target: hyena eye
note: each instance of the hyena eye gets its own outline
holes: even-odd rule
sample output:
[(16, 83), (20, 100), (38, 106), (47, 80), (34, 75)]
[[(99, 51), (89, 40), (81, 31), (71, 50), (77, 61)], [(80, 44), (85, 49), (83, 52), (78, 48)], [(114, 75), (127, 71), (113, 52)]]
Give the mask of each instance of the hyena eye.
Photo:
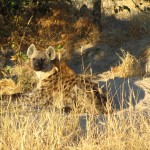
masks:
[(32, 58), (33, 61), (37, 60), (35, 59), (37, 58)]

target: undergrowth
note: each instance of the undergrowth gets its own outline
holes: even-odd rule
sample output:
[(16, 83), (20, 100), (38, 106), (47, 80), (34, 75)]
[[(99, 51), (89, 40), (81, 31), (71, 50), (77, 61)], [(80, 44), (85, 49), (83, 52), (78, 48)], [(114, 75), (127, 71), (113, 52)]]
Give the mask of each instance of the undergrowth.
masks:
[(84, 114), (80, 115), (74, 114), (68, 114), (68, 115), (57, 112), (54, 110), (49, 111), (44, 109), (34, 111), (27, 108), (22, 104), (18, 106), (17, 103), (13, 104), (11, 110), (8, 108), (12, 105), (9, 102), (9, 106), (6, 106), (6, 108), (1, 108), (0, 117), (0, 131), (1, 135), (0, 142), (0, 149), (6, 150), (15, 149), (23, 149), (27, 150), (30, 149), (34, 150), (61, 149), (67, 149), (72, 150), (76, 149), (83, 150), (87, 150), (114, 149), (118, 150), (123, 149), (134, 149), (138, 150), (145, 149), (145, 150), (150, 148), (150, 119), (150, 109), (145, 110), (141, 108), (140, 110), (136, 111), (131, 109), (127, 111), (120, 112), (116, 114), (110, 114), (98, 116), (94, 115), (88, 115)]
[(123, 54), (119, 55), (118, 56), (121, 62), (119, 65), (120, 66), (114, 67), (111, 69), (112, 74), (113, 72), (115, 76), (127, 78), (125, 77), (133, 77), (142, 76), (144, 72), (144, 68), (142, 68), (142, 60), (140, 59), (138, 59), (133, 55), (128, 52), (126, 52), (122, 49), (121, 48), (121, 53)]
[[(100, 116), (83, 114), (64, 114), (61, 112), (55, 110), (39, 109), (32, 109), (24, 105), (24, 103), (12, 102), (11, 99), (3, 106), (4, 99), (1, 96), (0, 101), (0, 149), (7, 150), (13, 149), (38, 150), (56, 149), (75, 150), (99, 150), (110, 149), (123, 150), (127, 149), (146, 150), (150, 149), (150, 108), (146, 109), (142, 107), (138, 110), (130, 108), (128, 111), (122, 110), (119, 112), (111, 114), (101, 114)], [(0, 43), (2, 47), (11, 47), (15, 53), (12, 59), (15, 65), (16, 66), (10, 68), (5, 66), (7, 56), (3, 52), (8, 49), (0, 50), (0, 66), (0, 77), (5, 76), (6, 78), (11, 77), (12, 79), (5, 79), (0, 82), (1, 93), (4, 86), (5, 93), (10, 92), (26, 92), (32, 90), (36, 83), (36, 79), (28, 64), (23, 65), (26, 60), (24, 57), (24, 52), (31, 43), (38, 45), (38, 49), (42, 49), (51, 45), (55, 47), (59, 52), (60, 48), (65, 58), (70, 57), (76, 48), (88, 43), (91, 42), (95, 43), (101, 40), (99, 37), (103, 36), (105, 38), (102, 39), (104, 43), (119, 43), (127, 39), (126, 34), (121, 39), (122, 34), (116, 37), (102, 35), (100, 33), (92, 22), (91, 14), (89, 12), (88, 16), (80, 17), (79, 11), (67, 4), (53, 6), (50, 14), (43, 15), (35, 11), (37, 14), (31, 14), (30, 7), (26, 14), (17, 14), (8, 19), (0, 15), (1, 24), (0, 25), (0, 34), (3, 38), (0, 39)], [(119, 67), (114, 68), (112, 71), (117, 72), (119, 77), (128, 77), (140, 75), (142, 71), (140, 61), (134, 56), (127, 52), (123, 52), (123, 56), (119, 56), (122, 62)], [(136, 15), (131, 18), (131, 25), (126, 32), (129, 38), (137, 38), (145, 34), (149, 33), (149, 16), (143, 15)]]

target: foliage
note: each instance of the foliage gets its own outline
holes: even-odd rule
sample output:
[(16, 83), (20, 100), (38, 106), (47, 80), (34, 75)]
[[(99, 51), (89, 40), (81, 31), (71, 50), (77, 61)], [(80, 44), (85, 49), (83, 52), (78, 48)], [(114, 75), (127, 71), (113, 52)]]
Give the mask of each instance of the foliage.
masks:
[[(150, 13), (150, 7), (146, 6), (144, 6), (144, 4), (149, 2), (150, 4), (150, 0), (143, 0), (146, 2), (144, 3), (140, 3), (142, 2), (138, 3), (133, 0), (131, 1), (134, 3), (135, 7), (136, 8), (140, 10), (142, 12), (146, 13)], [(124, 5), (122, 6), (114, 6), (114, 12), (117, 13), (121, 12), (122, 11), (127, 10), (129, 13), (131, 10), (128, 6)], [(142, 9), (141, 6), (145, 7)], [(114, 0), (113, 0), (114, 2), (116, 1)]]
[(19, 47), (15, 47), (15, 44), (12, 44), (12, 48), (16, 49), (15, 50), (15, 55), (11, 56), (11, 60), (16, 62), (20, 64), (26, 60), (27, 60), (27, 56), (19, 49), (17, 48)]
[[(144, 5), (144, 3), (140, 3), (142, 2), (138, 3), (133, 0), (132, 0), (133, 4), (134, 2), (135, 8), (139, 9), (141, 12), (148, 13), (150, 13), (150, 7), (144, 6), (144, 8), (143, 9), (140, 7)], [(114, 12), (117, 13), (121, 12), (122, 11), (127, 10), (129, 13), (131, 10), (132, 9), (125, 5), (122, 6), (114, 6)], [(150, 0), (144, 0), (146, 4), (147, 3), (149, 2), (150, 4)], [(113, 0), (114, 2), (116, 1), (114, 0)]]
[[(18, 13), (22, 11), (24, 11), (24, 7), (27, 6), (33, 5), (34, 6), (38, 6), (41, 12), (42, 11), (47, 11), (47, 10), (51, 4), (60, 2), (59, 0), (1, 0), (0, 3), (0, 13), (5, 15), (9, 15)], [(144, 7), (144, 9), (139, 8), (144, 4), (142, 2), (138, 3), (133, 0), (132, 1), (135, 5), (135, 7), (144, 12), (150, 12), (150, 7)], [(115, 6), (114, 8), (114, 12), (117, 13), (121, 11), (122, 11), (126, 10), (130, 12), (130, 8), (128, 6), (124, 5), (122, 6)], [(61, 0), (61, 2), (71, 3), (70, 4), (72, 3), (72, 0)], [(150, 0), (144, 0), (144, 3), (150, 3)], [(115, 3), (115, 0), (111, 0), (114, 1)]]
[[(59, 2), (57, 1), (59, 0), (1, 0), (0, 3), (0, 13), (4, 15), (9, 15), (9, 16), (13, 14), (16, 14), (20, 12), (24, 11), (24, 7), (27, 6), (34, 5), (32, 6), (36, 5), (34, 6), (38, 5), (38, 7), (42, 8), (44, 10), (48, 4), (55, 3)], [(62, 2), (72, 3), (71, 2), (71, 0), (62, 0)]]
[(124, 6), (120, 6), (114, 7), (114, 12), (117, 13), (121, 11), (128, 10), (126, 11), (130, 12), (130, 8), (128, 6), (122, 5)]
[[(79, 46), (77, 45), (84, 45), (88, 41), (93, 41), (101, 35), (99, 33), (93, 24), (93, 18), (90, 18), (90, 10), (85, 11), (86, 17), (80, 17), (80, 11), (71, 5), (73, 0), (13, 0), (0, 0), (0, 18), (1, 22), (0, 27), (0, 38), (5, 40), (0, 43), (8, 43), (9, 46), (13, 48), (14, 55), (10, 58), (13, 62), (21, 64), (27, 59), (25, 53), (28, 46), (32, 42), (37, 44), (43, 49), (49, 45), (55, 46), (57, 52), (62, 53), (65, 51), (67, 57), (71, 55), (74, 48)], [(143, 26), (146, 24), (133, 23), (133, 26), (130, 27), (130, 35), (132, 34), (134, 37), (141, 36), (141, 32), (146, 34), (148, 26)], [(126, 10), (129, 12), (131, 12), (133, 8), (132, 7), (124, 5), (119, 5), (114, 8), (115, 14)], [(142, 3), (136, 4), (136, 8), (142, 9), (139, 7), (150, 2), (149, 0), (146, 0)], [(146, 6), (142, 12), (148, 12), (149, 8)], [(64, 2), (70, 5), (62, 5), (61, 6), (60, 2)], [(54, 9), (53, 4), (57, 4)], [(45, 12), (51, 12), (46, 14)], [(87, 15), (89, 12), (89, 16)]]
[(23, 2), (23, 0), (1, 0), (0, 4), (1, 6), (0, 5), (0, 10), (1, 14), (7, 15), (11, 15), (12, 13), (16, 13), (20, 10), (21, 10)]

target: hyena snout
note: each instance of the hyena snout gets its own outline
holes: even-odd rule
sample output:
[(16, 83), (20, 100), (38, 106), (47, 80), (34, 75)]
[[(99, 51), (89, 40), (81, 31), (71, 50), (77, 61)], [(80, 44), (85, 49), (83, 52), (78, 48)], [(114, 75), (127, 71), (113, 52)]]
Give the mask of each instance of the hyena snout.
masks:
[(34, 58), (32, 59), (33, 69), (36, 71), (40, 71), (44, 69), (46, 65), (45, 63), (45, 59), (41, 58), (38, 59)]

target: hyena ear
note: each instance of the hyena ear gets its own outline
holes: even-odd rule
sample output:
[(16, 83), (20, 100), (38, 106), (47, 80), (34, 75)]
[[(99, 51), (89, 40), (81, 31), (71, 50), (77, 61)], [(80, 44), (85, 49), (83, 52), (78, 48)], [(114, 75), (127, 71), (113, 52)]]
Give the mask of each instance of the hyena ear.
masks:
[(51, 46), (49, 46), (46, 51), (46, 52), (49, 56), (51, 60), (54, 60), (56, 56), (54, 48)]
[(36, 51), (37, 51), (37, 50), (34, 44), (31, 44), (28, 49), (27, 51), (27, 55), (29, 59), (30, 58), (32, 54)]

